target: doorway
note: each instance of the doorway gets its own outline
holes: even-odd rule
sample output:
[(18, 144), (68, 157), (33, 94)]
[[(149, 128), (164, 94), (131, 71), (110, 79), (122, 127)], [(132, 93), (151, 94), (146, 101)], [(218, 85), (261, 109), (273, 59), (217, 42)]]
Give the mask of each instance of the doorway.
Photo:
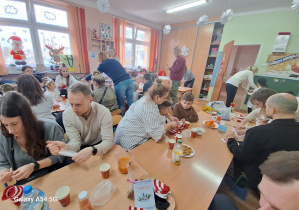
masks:
[[(226, 93), (225, 82), (232, 76), (239, 71), (244, 70), (249, 66), (254, 66), (260, 49), (261, 45), (234, 45), (233, 49), (232, 50), (231, 55), (227, 69), (226, 74), (223, 79), (223, 83), (221, 87), (219, 98), (219, 101), (226, 101), (226, 97), (227, 97)], [(235, 108), (241, 110), (247, 110), (247, 108), (246, 103), (244, 106), (244, 102), (245, 100), (247, 95), (246, 91), (239, 87), (234, 100), (235, 106)]]

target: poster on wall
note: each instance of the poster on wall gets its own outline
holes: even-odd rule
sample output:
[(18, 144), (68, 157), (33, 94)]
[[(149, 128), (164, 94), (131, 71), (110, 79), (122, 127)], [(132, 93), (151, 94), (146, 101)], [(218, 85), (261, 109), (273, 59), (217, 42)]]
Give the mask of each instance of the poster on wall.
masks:
[(111, 42), (112, 38), (112, 26), (109, 24), (104, 23), (100, 23), (100, 26), (101, 38), (105, 40), (110, 40)]
[(290, 32), (281, 32), (279, 33), (274, 46), (273, 52), (285, 52), (290, 38)]
[(298, 78), (299, 76), (299, 54), (297, 53), (282, 53), (284, 54), (276, 55), (270, 55), (268, 59), (268, 65), (265, 72), (265, 75), (273, 76), (286, 77), (294, 77)]
[(61, 62), (65, 64), (68, 68), (70, 72), (75, 72), (75, 68), (74, 59), (73, 55), (61, 55)]

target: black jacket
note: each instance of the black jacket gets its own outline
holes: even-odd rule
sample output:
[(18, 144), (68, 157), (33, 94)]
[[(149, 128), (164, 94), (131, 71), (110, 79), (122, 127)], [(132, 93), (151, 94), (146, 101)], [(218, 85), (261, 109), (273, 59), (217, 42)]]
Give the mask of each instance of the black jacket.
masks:
[(245, 135), (244, 142), (238, 146), (237, 142), (233, 138), (229, 139), (227, 145), (229, 149), (236, 159), (242, 162), (244, 171), (248, 179), (249, 187), (256, 188), (259, 183), (260, 183), (262, 176), (260, 172), (259, 167), (268, 157), (272, 153), (279, 151), (299, 151), (299, 122), (297, 122), (293, 119), (277, 119), (269, 124), (255, 127), (248, 129)]

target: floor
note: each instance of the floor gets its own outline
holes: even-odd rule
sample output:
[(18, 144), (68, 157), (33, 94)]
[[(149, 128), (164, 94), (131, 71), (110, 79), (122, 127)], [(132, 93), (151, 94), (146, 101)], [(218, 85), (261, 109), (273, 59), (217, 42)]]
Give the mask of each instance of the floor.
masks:
[[(230, 190), (229, 186), (224, 182), (222, 182), (219, 188), (217, 193), (222, 193), (227, 195), (231, 198), (232, 198), (235, 203), (239, 209), (240, 210), (257, 210), (259, 207), (259, 199), (255, 193), (249, 190), (248, 190), (247, 194), (246, 199), (245, 201), (241, 200), (234, 192)], [(206, 106), (208, 102), (209, 101), (207, 101), (200, 99), (195, 99), (193, 105), (196, 111), (201, 111), (202, 107)], [(232, 174), (232, 171), (230, 171), (230, 174)], [(231, 168), (228, 170), (232, 170)]]

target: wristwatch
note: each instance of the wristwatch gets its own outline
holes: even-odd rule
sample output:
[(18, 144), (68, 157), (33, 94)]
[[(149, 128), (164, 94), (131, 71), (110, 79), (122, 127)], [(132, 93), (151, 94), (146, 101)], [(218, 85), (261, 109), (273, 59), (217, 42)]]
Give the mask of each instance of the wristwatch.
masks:
[(38, 171), (40, 168), (40, 164), (39, 163), (35, 161), (34, 163), (33, 161), (34, 165), (34, 171)]
[(92, 154), (94, 157), (97, 153), (97, 148), (94, 146), (92, 146)]

